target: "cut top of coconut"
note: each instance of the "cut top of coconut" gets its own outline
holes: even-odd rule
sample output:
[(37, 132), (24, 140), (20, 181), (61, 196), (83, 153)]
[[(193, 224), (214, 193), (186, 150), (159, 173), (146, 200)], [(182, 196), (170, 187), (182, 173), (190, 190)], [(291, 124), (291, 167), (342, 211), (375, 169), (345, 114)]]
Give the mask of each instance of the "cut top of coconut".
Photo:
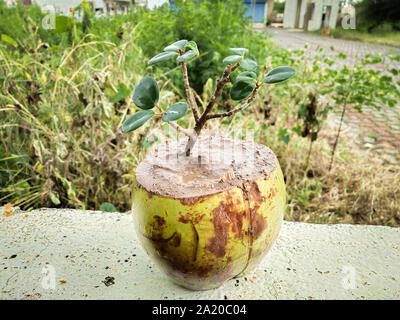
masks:
[(145, 158), (138, 166), (136, 172), (136, 180), (146, 191), (162, 196), (179, 199), (199, 197), (214, 194), (228, 190), (236, 186), (240, 187), (247, 181), (252, 181), (263, 175), (268, 176), (276, 167), (277, 160), (273, 152), (266, 146), (245, 140), (235, 140), (219, 136), (200, 136), (197, 141), (189, 157), (184, 154), (187, 139), (171, 141), (161, 144), (153, 151), (148, 153)]

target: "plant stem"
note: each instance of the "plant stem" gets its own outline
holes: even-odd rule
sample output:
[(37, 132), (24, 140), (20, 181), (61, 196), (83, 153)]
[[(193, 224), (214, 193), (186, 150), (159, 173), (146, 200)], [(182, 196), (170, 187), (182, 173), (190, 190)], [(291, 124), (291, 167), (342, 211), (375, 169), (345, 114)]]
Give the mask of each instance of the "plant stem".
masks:
[(232, 72), (238, 68), (240, 64), (236, 63), (233, 67), (231, 65), (227, 65), (224, 71), (220, 80), (218, 80), (216, 88), (206, 107), (206, 108), (199, 121), (201, 122), (201, 121), (205, 122), (206, 120), (207, 115), (211, 110), (216, 102), (217, 98), (222, 94), (223, 89), (227, 82), (229, 82), (229, 77)]
[(346, 111), (347, 103), (347, 98), (344, 104), (341, 116), (339, 128), (336, 137), (335, 142), (333, 146), (331, 158), (330, 162), (329, 171), (331, 171), (333, 163), (333, 161), (335, 153), (339, 138), (343, 121), (345, 112)]
[(227, 65), (222, 75), (221, 79), (218, 80), (216, 88), (205, 109), (203, 113), (196, 123), (193, 133), (189, 138), (189, 140), (185, 148), (185, 152), (186, 156), (190, 156), (191, 151), (197, 139), (197, 138), (205, 124), (208, 119), (207, 115), (212, 109), (215, 104), (217, 99), (222, 93), (223, 89), (230, 79), (229, 78), (230, 74), (239, 67), (240, 63), (237, 63), (233, 66)]
[(310, 143), (308, 152), (306, 160), (305, 172), (307, 171), (309, 164), (310, 157), (312, 150), (313, 143), (313, 139), (311, 137), (310, 139)]
[(177, 123), (171, 121), (167, 123), (176, 130), (184, 134), (190, 138), (193, 135), (191, 131), (184, 128), (178, 125)]
[(257, 84), (250, 98), (243, 104), (239, 106), (234, 109), (224, 113), (220, 113), (208, 115), (206, 118), (206, 120), (217, 118), (228, 117), (232, 115), (241, 111), (247, 107), (252, 103), (255, 98), (259, 88), (262, 85), (258, 84)]
[(193, 113), (194, 118), (196, 124), (199, 120), (199, 115), (197, 109), (198, 107), (190, 87), (187, 69), (187, 65), (186, 62), (182, 62), (182, 70), (184, 81), (185, 88), (187, 97), (189, 104), (190, 107)]

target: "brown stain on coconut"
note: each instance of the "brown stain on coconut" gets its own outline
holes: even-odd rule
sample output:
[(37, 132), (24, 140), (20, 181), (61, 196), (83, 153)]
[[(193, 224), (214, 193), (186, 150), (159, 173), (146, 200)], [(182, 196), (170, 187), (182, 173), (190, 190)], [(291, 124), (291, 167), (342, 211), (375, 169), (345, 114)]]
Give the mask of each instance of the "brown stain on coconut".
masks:
[(253, 182), (248, 183), (247, 193), (249, 200), (254, 202), (256, 203), (260, 203), (264, 202), (265, 198), (261, 193), (261, 192), (259, 189), (258, 185), (255, 181), (251, 181)]
[(187, 198), (179, 199), (182, 205), (188, 206), (192, 206), (201, 200), (201, 197), (197, 198), (195, 197), (193, 198)]
[(191, 288), (195, 288), (197, 289), (201, 287), (205, 288), (216, 285), (214, 283), (222, 283), (233, 277), (231, 265), (225, 266), (221, 268), (213, 264), (207, 263), (201, 265), (188, 261), (183, 257), (169, 253), (168, 255), (153, 255), (156, 261), (164, 266), (167, 274), (185, 286)]
[(180, 212), (180, 216), (178, 220), (178, 221), (182, 223), (187, 224), (192, 221), (192, 216), (190, 214), (182, 215)]
[(253, 182), (248, 183), (247, 192), (246, 192), (250, 202), (254, 204), (254, 207), (250, 209), (251, 220), (250, 222), (251, 234), (254, 239), (257, 239), (267, 227), (267, 222), (263, 215), (258, 212), (260, 205), (265, 201), (265, 197), (262, 194), (256, 181), (251, 181)]
[(144, 237), (152, 242), (156, 252), (161, 256), (164, 256), (172, 254), (175, 250), (171, 247), (176, 248), (180, 246), (181, 242), (181, 238), (182, 238), (180, 233), (174, 232), (171, 236), (167, 238), (157, 237), (152, 237), (145, 234), (143, 234)]
[(218, 207), (212, 211), (213, 217), (212, 221), (214, 226), (214, 236), (210, 238), (206, 248), (211, 252), (218, 258), (225, 256), (226, 250), (226, 246), (228, 242), (229, 238), (229, 231), (230, 227), (234, 234), (235, 238), (242, 238), (243, 234), (242, 230), (243, 226), (243, 220), (246, 215), (245, 211), (241, 210), (235, 205), (231, 194), (228, 192), (226, 195), (225, 201), (221, 201)]
[(166, 238), (161, 238), (163, 237), (157, 238), (156, 238), (152, 236), (146, 235), (148, 234), (143, 234), (143, 236), (147, 239), (152, 241), (156, 243), (164, 243), (168, 242), (172, 239), (177, 235), (177, 232), (174, 232), (170, 237)]
[(256, 239), (257, 239), (267, 227), (267, 222), (265, 218), (260, 214), (256, 212), (254, 214), (253, 212), (252, 227), (252, 234), (255, 240)]
[(179, 212), (179, 216), (178, 221), (185, 224), (192, 223), (197, 224), (202, 220), (205, 215), (204, 213), (202, 214), (197, 214), (195, 215), (191, 213), (181, 214), (183, 213)]
[(155, 222), (156, 227), (157, 225), (157, 229), (162, 229), (162, 228), (165, 224), (166, 223), (165, 219), (157, 215), (154, 216)]
[(147, 192), (147, 195), (149, 199), (153, 198), (154, 193), (151, 192)]
[(272, 188), (268, 196), (269, 199), (274, 199), (275, 195), (277, 194), (278, 190), (277, 188)]
[(173, 247), (179, 247), (181, 242), (181, 235), (178, 233), (177, 233), (170, 242)]

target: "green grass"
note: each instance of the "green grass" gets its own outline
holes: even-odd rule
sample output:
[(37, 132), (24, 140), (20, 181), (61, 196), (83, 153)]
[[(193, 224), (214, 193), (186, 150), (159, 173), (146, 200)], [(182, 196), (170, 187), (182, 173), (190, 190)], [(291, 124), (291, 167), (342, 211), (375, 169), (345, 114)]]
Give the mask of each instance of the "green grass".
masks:
[[(400, 32), (391, 31), (389, 32), (383, 32), (369, 33), (350, 29), (346, 30), (341, 28), (330, 29), (330, 36), (336, 38), (349, 40), (353, 40), (371, 43), (390, 46), (400, 48)], [(317, 31), (320, 33), (322, 31)]]

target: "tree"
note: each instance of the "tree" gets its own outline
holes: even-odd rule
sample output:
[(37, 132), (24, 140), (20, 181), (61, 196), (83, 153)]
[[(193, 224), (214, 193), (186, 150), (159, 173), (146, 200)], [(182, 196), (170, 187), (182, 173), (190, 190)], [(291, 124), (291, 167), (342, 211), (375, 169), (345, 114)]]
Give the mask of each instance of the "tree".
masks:
[(386, 22), (392, 24), (393, 30), (400, 30), (400, 6), (398, 1), (388, 0), (364, 0), (356, 4), (355, 3), (356, 9), (357, 17), (362, 25), (367, 26), (368, 32), (370, 32), (379, 25), (380, 25)]

